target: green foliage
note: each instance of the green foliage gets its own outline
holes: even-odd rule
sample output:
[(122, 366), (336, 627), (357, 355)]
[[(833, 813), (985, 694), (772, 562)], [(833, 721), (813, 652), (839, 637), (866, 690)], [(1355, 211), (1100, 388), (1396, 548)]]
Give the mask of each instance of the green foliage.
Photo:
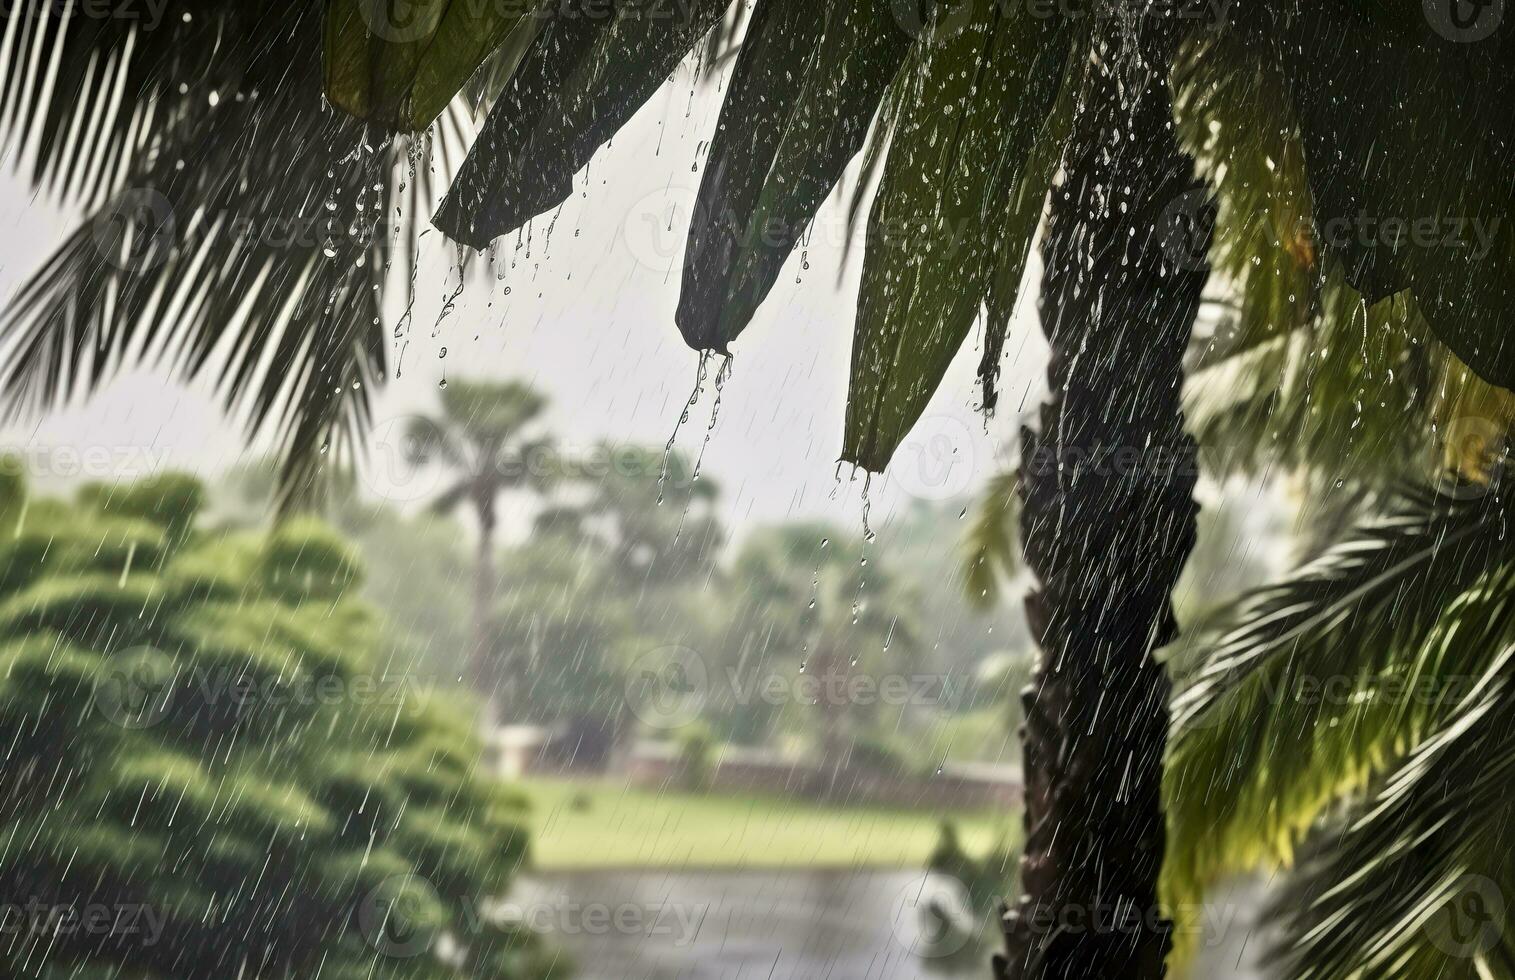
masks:
[(725, 542), (725, 531), (713, 514), (720, 487), (682, 453), (638, 447), (602, 444), (593, 451), (592, 458), (605, 461), (596, 474), (587, 473), (577, 488), (578, 502), (561, 502), (538, 517), (537, 530), (545, 537), (588, 549), (610, 563), (604, 571), (606, 581), (665, 584), (692, 581), (711, 570)]
[(470, 639), (469, 544), (459, 525), (427, 515), (406, 519), (384, 508), (354, 536), (354, 543), (364, 555), (365, 576), (363, 596), (386, 613), (387, 627), (382, 642), (387, 660), (431, 681), (453, 685), (466, 675)]
[[(15, 535), (0, 537), (0, 733), (9, 754), (0, 778), (0, 882), (9, 898), (53, 914), (105, 909), (112, 924), (55, 933), (39, 918), (0, 950), (7, 972), (20, 976), (109, 974), (142, 977), (270, 975), (529, 977), (544, 974), (546, 961), (530, 936), (474, 926), (480, 902), (503, 893), (528, 852), (522, 798), (478, 772), (478, 751), (464, 711), (377, 668), (374, 613), (351, 596), (358, 568), (338, 537), (316, 526), (293, 524), (270, 536), (197, 532), (163, 501), (199, 501), (200, 489), (179, 477), (84, 496), (77, 507), (46, 500), (33, 503)], [(460, 944), (461, 961), (443, 961), (438, 943), (444, 933)]]
[[(917, 47), (918, 59), (905, 66), (904, 108), (893, 133), (870, 223), (868, 250), (859, 297), (842, 459), (881, 472), (926, 407), (972, 327), (996, 275), (1019, 280), (1037, 221), (1005, 222), (1021, 193), (1038, 204), (1029, 210), (1038, 219), (1052, 173), (1028, 165), (1057, 99), (1071, 43), (1072, 25), (1060, 17), (1042, 17), (1024, 5), (974, 0), (967, 24), (928, 26)], [(1012, 267), (997, 269), (1001, 255)], [(1004, 240), (1012, 229), (1019, 238)]]
[[(1359, 828), (1381, 836), (1390, 832), (1368, 790), (1381, 796), (1397, 783), (1424, 799), (1442, 792), (1416, 756), (1444, 733), (1469, 724), (1482, 693), (1505, 668), (1506, 652), (1515, 636), (1510, 595), (1515, 583), (1515, 549), (1505, 531), (1510, 510), (1495, 486), (1449, 482), (1452, 492), (1404, 491), (1375, 519), (1287, 580), (1254, 592), (1231, 613), (1234, 626), (1215, 641), (1175, 702), (1175, 731), (1166, 778), (1170, 845), (1164, 872), (1165, 900), (1181, 907), (1224, 873), (1295, 862), (1299, 841), (1343, 800), (1355, 801), (1335, 838), (1349, 843)], [(1314, 878), (1321, 900), (1320, 930), (1295, 932), (1312, 949), (1344, 944), (1365, 957), (1380, 947), (1350, 942), (1385, 923), (1386, 906), (1370, 901), (1344, 902), (1340, 892), (1324, 896), (1323, 877)], [(1428, 914), (1438, 901), (1430, 878), (1398, 881), (1394, 888)], [(1338, 882), (1361, 871), (1377, 875), (1377, 863), (1350, 864), (1344, 852), (1328, 859)]]
[(411, 132), (424, 130), (434, 122), (479, 67), (500, 46), (519, 34), (528, 42), (536, 30), (528, 2), (474, 4), (449, 0), (332, 0), (326, 6), (325, 91), (332, 104), (345, 112), (391, 130)]
[[(1429, 341), (1433, 332), (1488, 380), (1513, 378), (1502, 332), (1510, 242), (1508, 195), (1496, 189), (1510, 122), (1499, 110), (1511, 79), (1508, 44), (1465, 45), (1438, 36), (1429, 18), (1344, 4), (1282, 1), (1226, 11), (1221, 23), (1176, 24), (1176, 120), (1219, 192), (1222, 214), (1214, 258), (1239, 297), (1237, 318), (1216, 334), (1206, 368), (1245, 358), (1250, 391), (1212, 379), (1225, 405), (1203, 428), (1250, 431), (1255, 446), (1272, 449), (1275, 416), (1305, 412), (1311, 438), (1277, 447), (1297, 455), (1331, 448), (1342, 408), (1373, 422), (1434, 392), (1442, 356)], [(989, 408), (1006, 323), (1017, 299), (1027, 249), (1066, 133), (1055, 98), (1076, 99), (1090, 41), (1080, 21), (976, 2), (911, 25), (865, 1), (827, 6), (764, 0), (752, 14), (722, 112), (691, 233), (679, 323), (692, 346), (722, 350), (745, 326), (846, 163), (861, 148), (863, 121), (877, 115), (863, 173), (882, 176), (865, 260), (844, 457), (877, 470), (916, 420), (985, 302), (989, 313), (981, 372)], [(689, 48), (690, 37), (673, 29), (589, 53), (622, 26), (554, 28), (529, 51), (492, 140), (482, 140), (440, 221), (448, 234), (479, 247), (562, 199), (573, 175)], [(1425, 221), (1457, 221), (1490, 233), (1488, 256), (1401, 232)], [(1389, 426), (1344, 429), (1357, 457), (1391, 456), (1404, 449)], [(1462, 179), (1445, 181), (1422, 165), (1428, 148), (1467, 159)], [(1334, 234), (1336, 223), (1364, 216), (1400, 229), (1392, 237)], [(1318, 387), (1313, 351), (1336, 357), (1331, 387)], [(523, 193), (499, 175), (518, 173), (556, 191)], [(1320, 322), (1338, 337), (1307, 335), (1301, 352), (1290, 338)], [(1305, 370), (1276, 383), (1279, 357)], [(1339, 405), (1298, 396), (1329, 391), (1344, 395)], [(1253, 453), (1224, 454), (1225, 465), (1245, 464)], [(624, 77), (625, 89), (590, 82)], [(1464, 98), (1470, 85), (1487, 97)]]
[[(1306, 163), (1321, 248), (1339, 260), (1349, 283), (1371, 302), (1407, 290), (1438, 337), (1488, 382), (1515, 386), (1515, 346), (1507, 341), (1511, 303), (1510, 262), (1515, 256), (1515, 231), (1510, 222), (1513, 198), (1505, 177), (1515, 121), (1506, 109), (1515, 91), (1510, 59), (1514, 50), (1503, 37), (1479, 45), (1441, 36), (1431, 16), (1389, 5), (1285, 2), (1258, 26), (1271, 35), (1285, 64)], [(1456, 157), (1455, 177), (1426, 164), (1427, 151)], [(1354, 229), (1357, 234), (1330, 235), (1333, 221)], [(1427, 220), (1433, 225), (1429, 237), (1417, 230)], [(1361, 225), (1364, 215), (1375, 222), (1373, 230)]]
[(1508, 785), (1515, 774), (1515, 704), (1508, 685), (1511, 648), (1507, 646), (1476, 686), (1471, 686), (1447, 712), (1447, 720), (1384, 775), (1358, 804), (1320, 829), (1290, 881), (1268, 911), (1284, 935), (1275, 959), (1289, 975), (1311, 980), (1345, 976), (1390, 976), (1412, 978), (1515, 976), (1515, 942), (1510, 937), (1508, 896), (1515, 885), (1515, 867), (1508, 844), (1508, 830), (1514, 817)]
[(889, 740), (875, 735), (865, 734), (853, 739), (849, 746), (847, 764), (864, 771), (902, 778), (914, 775), (911, 760)]
[(181, 474), (165, 474), (126, 486), (94, 484), (87, 485), (79, 491), (80, 505), (109, 515), (135, 518), (163, 527), (174, 545), (182, 544), (188, 536), (206, 503), (204, 487), (192, 477)]
[(927, 864), (928, 870), (951, 876), (962, 884), (972, 910), (977, 916), (989, 916), (996, 912), (1011, 892), (1019, 856), (1018, 851), (1002, 841), (981, 859), (973, 858), (962, 846), (956, 824), (945, 820), (941, 825), (939, 840)]
[[(489, 676), (502, 692), (504, 716), (514, 722), (550, 725), (559, 722), (591, 725), (606, 748), (619, 737), (626, 722), (621, 668), (641, 652), (673, 641), (638, 631), (634, 584), (613, 575), (601, 574), (591, 551), (575, 552), (552, 540), (532, 542), (504, 553), (499, 598), (491, 611)], [(676, 636), (678, 627), (674, 624), (665, 636)], [(649, 608), (657, 598), (648, 594)], [(586, 762), (595, 755), (586, 749)]]
[[(18, 516), (27, 499), (27, 489), (24, 464), (20, 458), (5, 454), (0, 454), (0, 518)], [(8, 525), (0, 523), (0, 531), (9, 529)]]
[(717, 37), (728, 4), (722, 0), (702, 0), (670, 7), (653, 0), (625, 0), (610, 10), (593, 9), (592, 0), (568, 0), (561, 8), (565, 16), (551, 18), (511, 67), (472, 151), (436, 215), (436, 224), (455, 240), (480, 248), (562, 203), (571, 194), (573, 177), (658, 89), (707, 32)]
[(272, 533), (259, 562), (260, 584), (265, 592), (296, 600), (337, 600), (350, 589), (356, 589), (361, 583), (361, 572), (346, 540), (335, 530), (313, 521), (302, 520), (283, 524)]
[[(932, 772), (946, 760), (1003, 761), (1011, 751), (1021, 719), (1020, 695), (1029, 669), (1031, 641), (1020, 602), (983, 602), (985, 588), (997, 595), (1002, 578), (1013, 576), (1019, 564), (1018, 502), (1011, 473), (992, 478), (976, 514), (968, 498), (930, 503), (919, 501), (882, 531), (877, 542), (877, 560), (909, 583), (910, 602), (896, 610), (909, 621), (916, 641), (909, 672), (943, 678), (942, 699), (911, 719), (909, 758), (917, 768)], [(966, 527), (960, 540), (944, 532), (956, 523)], [(984, 581), (985, 564), (989, 564), (993, 587)], [(995, 552), (986, 562), (984, 546)]]
[(886, 700), (837, 697), (855, 677), (877, 680), (893, 675), (906, 675), (922, 656), (918, 595), (899, 574), (853, 534), (823, 525), (799, 523), (761, 530), (747, 537), (731, 568), (732, 592), (738, 599), (734, 619), (741, 642), (739, 660), (722, 664), (743, 690), (774, 676), (792, 682), (805, 675), (820, 687), (815, 704), (769, 705), (759, 698), (729, 710), (758, 714), (748, 723), (777, 722), (779, 706), (789, 711), (788, 723), (805, 732), (814, 746), (831, 765), (847, 760), (859, 740), (891, 729), (908, 706), (882, 703)]
[(528, 434), (546, 408), (546, 399), (528, 385), (518, 382), (458, 382), (449, 386), (443, 393), (441, 415), (413, 419), (406, 434), (405, 450), (412, 465), (444, 465), (454, 471), (455, 481), (432, 501), (432, 509), (443, 514), (465, 505), (471, 506), (487, 539), (493, 540), (498, 498), (507, 491), (528, 488), (545, 488), (561, 475), (542, 464), (551, 462), (548, 443)]
[(968, 601), (980, 609), (992, 608), (999, 601), (1001, 578), (1013, 577), (1019, 569), (1020, 562), (1018, 525), (1019, 517), (1019, 473), (1012, 470), (996, 475), (987, 485), (965, 536), (966, 563), (965, 588)]
[(444, 418), (475, 446), (502, 445), (519, 436), (522, 431), (541, 416), (546, 407), (546, 399), (536, 390), (521, 382), (474, 382), (459, 380), (449, 385), (441, 394)]
[(756, 5), (721, 109), (691, 227), (677, 322), (688, 344), (724, 353), (746, 326), (775, 283), (786, 259), (862, 144), (884, 91), (906, 57), (910, 39), (898, 26), (888, 0), (852, 0), (820, 4), (802, 0), (774, 0)]
[[(6, 356), (0, 373), (5, 414), (33, 414), (98, 390), (118, 370), (144, 364), (169, 365), (181, 378), (211, 380), (229, 415), (272, 439), (282, 462), (280, 504), (310, 504), (371, 424), (371, 399), (388, 373), (389, 333), (379, 315), (392, 263), (405, 269), (441, 169), (405, 167), (409, 140), (370, 141), (363, 124), (324, 105), (321, 57), (323, 3), (304, 0), (270, 10), (238, 0), (165, 0), (150, 16), (62, 16), (53, 0), (23, 0), (7, 7), (2, 19), (18, 56), (5, 58), (0, 98), (10, 109), (0, 121), (8, 145), (29, 148), (19, 165), (37, 194), (54, 197), (82, 219), (7, 304), (0, 325)], [(461, 138), (460, 114), (452, 112), (438, 129), (444, 140)]]

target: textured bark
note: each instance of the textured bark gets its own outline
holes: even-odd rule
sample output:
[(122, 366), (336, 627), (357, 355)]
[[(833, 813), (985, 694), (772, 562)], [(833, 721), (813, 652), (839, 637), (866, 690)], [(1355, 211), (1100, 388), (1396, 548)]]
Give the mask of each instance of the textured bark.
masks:
[(1209, 242), (1214, 216), (1174, 138), (1163, 56), (1128, 49), (1102, 51), (1075, 123), (1044, 246), (1041, 322), (1051, 347), (1050, 396), (1040, 411), (1039, 430), (1023, 430), (1021, 527), (1025, 557), (1040, 585), (1027, 599), (1029, 620), (1041, 648), (1040, 662), (1023, 697), (1026, 844), (1021, 864), (1021, 897), (1005, 914), (1008, 953), (996, 962), (999, 976), (1018, 979), (1161, 978), (1172, 931), (1158, 904), (1157, 883), (1166, 843), (1160, 777), (1168, 724), (1169, 680), (1152, 653), (1177, 635), (1170, 596), (1195, 541), (1195, 443), (1184, 433), (1181, 403), (1183, 359), (1208, 271), (1181, 261)]

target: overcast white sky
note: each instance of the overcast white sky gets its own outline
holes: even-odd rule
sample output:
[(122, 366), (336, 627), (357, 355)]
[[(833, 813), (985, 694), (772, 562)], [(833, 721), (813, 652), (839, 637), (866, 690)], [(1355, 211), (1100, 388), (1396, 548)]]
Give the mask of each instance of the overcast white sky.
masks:
[[(475, 279), (436, 337), (432, 330), (453, 255), (435, 233), (419, 276), (421, 304), (399, 376), (378, 399), (379, 422), (434, 407), (441, 377), (522, 378), (551, 395), (550, 427), (564, 443), (586, 445), (600, 439), (660, 445), (671, 435), (694, 385), (698, 357), (685, 347), (673, 323), (688, 205), (699, 182), (698, 155), (713, 130), (718, 92), (682, 77), (665, 87), (593, 162), (544, 246), (541, 221), (532, 253), (492, 290)], [(858, 523), (862, 484), (838, 483), (837, 472), (859, 264), (856, 250), (840, 281), (842, 220), (834, 197), (811, 239), (806, 270), (797, 251), (756, 321), (736, 345), (733, 372), (705, 458), (706, 472), (724, 486), (726, 516), (736, 523), (804, 514)], [(184, 386), (156, 372), (123, 375), (88, 403), (0, 433), (6, 446), (141, 447), (142, 458), (209, 475), (237, 461), (246, 452), (242, 431), (227, 423), (205, 389)], [(873, 487), (873, 524), (879, 528), (907, 494), (901, 486), (929, 496), (976, 486), (1003, 465), (1014, 439), (1017, 406), (1040, 398), (1045, 353), (1027, 304), (1010, 345), (1002, 415), (988, 426), (973, 412), (975, 349), (961, 355), (916, 437), (901, 451), (901, 473)], [(36, 268), (75, 216), (33, 196), (7, 165), (0, 187), (0, 294), (6, 297)], [(679, 446), (696, 454), (705, 435), (712, 400), (708, 395), (679, 435)], [(936, 470), (937, 455), (950, 443), (959, 462), (945, 479)]]

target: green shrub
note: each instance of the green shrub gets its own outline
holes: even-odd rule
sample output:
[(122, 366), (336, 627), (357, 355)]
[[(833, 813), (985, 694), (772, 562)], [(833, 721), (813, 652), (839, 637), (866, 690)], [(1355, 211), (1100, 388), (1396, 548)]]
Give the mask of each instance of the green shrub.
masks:
[(853, 743), (848, 759), (849, 766), (855, 770), (889, 776), (900, 777), (911, 775), (914, 769), (904, 754), (887, 741), (881, 738), (865, 736), (858, 739)]
[[(72, 506), (36, 500), (0, 542), (0, 745), (0, 891), (21, 914), (0, 946), (0, 974), (16, 976), (205, 977), (532, 977), (546, 975), (548, 959), (533, 937), (481, 921), (483, 903), (506, 892), (528, 849), (522, 797), (482, 773), (469, 711), (382, 673), (373, 652), (380, 627), (373, 612), (347, 593), (360, 572), (339, 536), (320, 526), (294, 524), (270, 536), (208, 536), (193, 527), (203, 496), (195, 483), (175, 476), (132, 487), (91, 488)], [(2, 489), (19, 497), (25, 486), (18, 480)]]
[(711, 788), (717, 763), (716, 756), (718, 745), (710, 729), (702, 724), (692, 724), (685, 729), (680, 738), (679, 771), (682, 787), (692, 792), (706, 792)]

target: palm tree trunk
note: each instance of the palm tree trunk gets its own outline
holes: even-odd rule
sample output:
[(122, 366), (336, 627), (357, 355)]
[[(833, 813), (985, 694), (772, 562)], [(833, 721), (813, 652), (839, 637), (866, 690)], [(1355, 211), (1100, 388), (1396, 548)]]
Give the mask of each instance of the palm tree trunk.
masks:
[(500, 721), (501, 694), (498, 689), (499, 679), (495, 673), (489, 635), (489, 614), (497, 586), (494, 557), (497, 520), (492, 494), (478, 502), (480, 533), (476, 558), (470, 647), (467, 666), (472, 684), (483, 700), (482, 726), (487, 730)]
[[(1208, 243), (1214, 217), (1172, 132), (1166, 73), (1105, 50), (1075, 124), (1045, 242), (1041, 321), (1051, 348), (1050, 396), (1041, 409), (1039, 431), (1023, 430), (1021, 526), (1025, 559), (1040, 583), (1027, 600), (1028, 618), (1042, 652), (1024, 699), (1025, 838), (1020, 899), (1005, 915), (1008, 954), (997, 962), (998, 976), (1020, 980), (1162, 977), (1171, 928), (1158, 903), (1157, 884), (1165, 847), (1160, 774), (1167, 736), (1169, 683), (1152, 652), (1177, 636), (1170, 596), (1195, 541), (1196, 444), (1184, 433), (1181, 400), (1184, 356), (1208, 273), (1172, 254), (1172, 218), (1187, 217), (1200, 249)], [(1146, 65), (1166, 65), (1166, 57), (1151, 57)]]

